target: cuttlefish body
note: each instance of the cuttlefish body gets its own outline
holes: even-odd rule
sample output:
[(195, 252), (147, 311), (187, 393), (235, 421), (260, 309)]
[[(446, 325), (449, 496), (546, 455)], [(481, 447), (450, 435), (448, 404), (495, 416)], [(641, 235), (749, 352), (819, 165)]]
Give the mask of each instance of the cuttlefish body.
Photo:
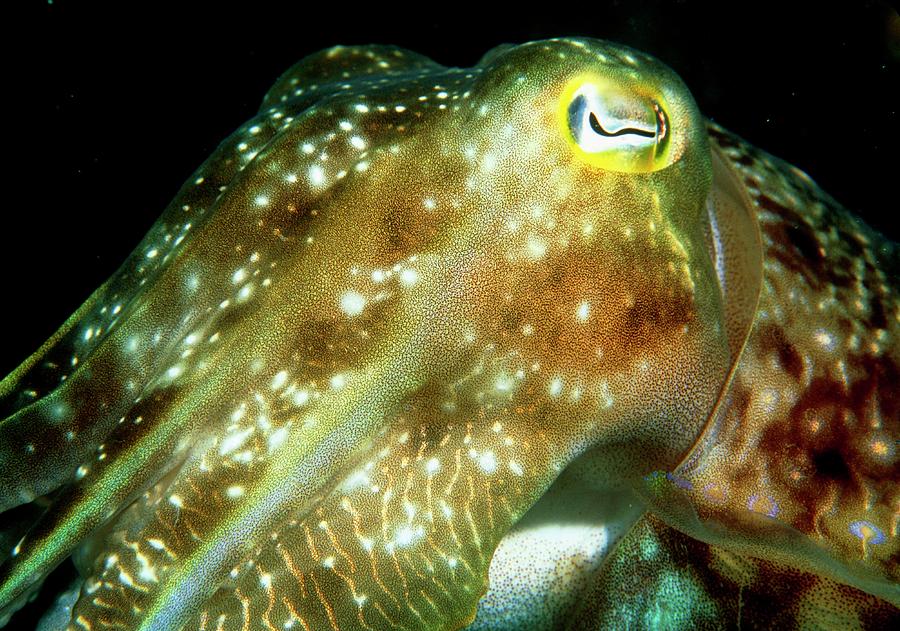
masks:
[(336, 47), (299, 61), (270, 90), (258, 115), (232, 135), (190, 179), (131, 257), (46, 344), (0, 384), (0, 615), (6, 620), (36, 593), (46, 575), (71, 557), (81, 576), (45, 615), (46, 629), (442, 629), (876, 627), (897, 621), (900, 602), (898, 444), (900, 433), (900, 250), (847, 212), (802, 173), (704, 120), (680, 79), (661, 63), (639, 52), (592, 39), (559, 39), (496, 49), (472, 69), (451, 69), (393, 47)]

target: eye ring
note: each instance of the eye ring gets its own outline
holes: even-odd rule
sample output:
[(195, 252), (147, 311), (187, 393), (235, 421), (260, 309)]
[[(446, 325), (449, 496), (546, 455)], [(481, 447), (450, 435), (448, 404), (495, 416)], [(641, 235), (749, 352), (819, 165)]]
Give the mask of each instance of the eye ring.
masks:
[(647, 172), (661, 169), (669, 164), (669, 149), (671, 137), (671, 127), (666, 109), (660, 100), (609, 81), (582, 79), (564, 91), (560, 114), (564, 117), (564, 130), (578, 156), (595, 166), (608, 170), (622, 172)]

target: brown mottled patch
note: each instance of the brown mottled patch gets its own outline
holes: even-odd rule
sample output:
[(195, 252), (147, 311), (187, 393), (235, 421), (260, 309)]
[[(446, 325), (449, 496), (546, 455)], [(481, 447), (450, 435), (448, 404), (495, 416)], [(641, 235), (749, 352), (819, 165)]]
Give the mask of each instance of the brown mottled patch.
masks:
[(874, 297), (870, 303), (870, 314), (867, 320), (867, 324), (873, 328), (878, 329), (886, 329), (888, 325), (887, 317), (885, 311), (883, 301), (878, 297)]
[(801, 275), (810, 287), (820, 288), (825, 270), (825, 259), (813, 227), (795, 211), (777, 202), (768, 196), (762, 194), (755, 198), (760, 207), (779, 216), (783, 220), (776, 223), (768, 222), (761, 225), (773, 243), (767, 250), (766, 255), (775, 258), (787, 269)]
[[(892, 359), (887, 357), (877, 358), (866, 357), (862, 359), (864, 377), (851, 383), (849, 391), (840, 383), (825, 377), (816, 378), (803, 392), (783, 423), (766, 424), (759, 444), (760, 452), (766, 454), (771, 466), (767, 469), (782, 488), (789, 489), (793, 504), (804, 508), (806, 512), (794, 526), (807, 533), (814, 533), (816, 516), (824, 508), (820, 502), (836, 493), (838, 505), (854, 505), (864, 494), (892, 481), (893, 469), (872, 459), (863, 449), (858, 438), (866, 429), (873, 402), (884, 419), (896, 419), (900, 409), (900, 395), (892, 393), (900, 379), (900, 373)], [(800, 483), (790, 475), (800, 471)]]
[(708, 129), (709, 134), (716, 142), (720, 147), (727, 148), (735, 148), (742, 145), (731, 135), (715, 127), (710, 126)]
[(776, 353), (780, 364), (798, 383), (802, 376), (804, 368), (802, 357), (795, 347), (788, 339), (783, 329), (776, 325), (768, 325), (758, 333), (762, 353)]

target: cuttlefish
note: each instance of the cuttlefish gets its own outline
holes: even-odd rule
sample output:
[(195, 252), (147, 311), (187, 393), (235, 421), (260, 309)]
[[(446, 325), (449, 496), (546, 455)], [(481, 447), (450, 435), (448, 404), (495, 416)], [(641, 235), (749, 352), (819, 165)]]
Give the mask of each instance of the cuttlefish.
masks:
[(229, 137), (191, 177), (129, 259), (47, 342), (0, 383), (0, 616), (7, 623), (64, 561), (80, 572), (44, 616), (42, 629), (296, 629), (879, 628), (900, 619), (900, 470), (900, 249), (827, 196), (808, 176), (704, 119), (677, 74), (646, 54), (595, 39), (558, 39), (496, 48), (470, 69), (447, 68), (405, 49), (377, 46), (331, 48), (297, 62), (269, 91), (258, 114)]

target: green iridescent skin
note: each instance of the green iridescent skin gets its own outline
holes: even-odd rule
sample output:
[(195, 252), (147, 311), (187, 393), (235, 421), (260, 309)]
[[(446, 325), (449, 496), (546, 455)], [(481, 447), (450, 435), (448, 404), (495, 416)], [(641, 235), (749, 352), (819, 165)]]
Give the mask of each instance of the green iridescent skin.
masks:
[(470, 70), (449, 68), (393, 47), (335, 47), (297, 62), (266, 95), (260, 113), (226, 140), (188, 182), (125, 264), (46, 344), (0, 384), (0, 621), (6, 622), (51, 572), (71, 556), (82, 576), (48, 614), (49, 629), (382, 629), (729, 628), (747, 626), (877, 628), (898, 618), (898, 350), (897, 248), (838, 206), (801, 173), (704, 121), (683, 83), (663, 64), (637, 51), (597, 40), (559, 39), (496, 49)]

